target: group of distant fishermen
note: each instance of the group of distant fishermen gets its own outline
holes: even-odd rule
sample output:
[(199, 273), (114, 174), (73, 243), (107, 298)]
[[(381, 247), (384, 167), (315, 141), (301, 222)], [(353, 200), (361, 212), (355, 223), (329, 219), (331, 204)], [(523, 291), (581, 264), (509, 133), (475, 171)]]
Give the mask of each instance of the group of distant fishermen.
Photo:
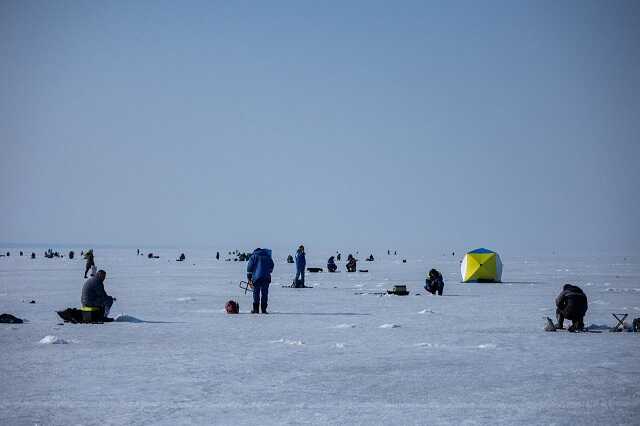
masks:
[[(253, 305), (251, 313), (256, 314), (260, 312), (267, 314), (269, 287), (274, 266), (271, 249), (258, 248), (248, 256), (247, 273), (248, 284), (253, 288)], [(84, 283), (81, 300), (83, 308), (92, 308), (97, 310), (99, 318), (109, 320), (108, 315), (115, 299), (106, 293), (104, 285), (107, 273), (103, 270), (96, 271), (93, 250), (89, 250), (83, 255), (86, 261), (84, 278), (91, 269), (91, 277)], [(569, 331), (579, 331), (584, 329), (584, 317), (588, 309), (587, 296), (579, 287), (567, 283), (555, 300), (557, 321), (556, 328), (564, 329), (564, 319), (572, 321)], [(299, 245), (295, 256), (296, 272), (292, 287), (305, 287), (305, 279), (306, 257), (304, 245)], [(434, 295), (443, 295), (444, 283), (443, 275), (437, 269), (431, 269), (425, 281), (424, 289)], [(347, 260), (347, 271), (352, 272), (356, 270), (356, 259), (349, 253)], [(338, 268), (332, 255), (327, 262), (327, 269), (331, 272), (335, 272)], [(340, 252), (336, 257), (340, 261)]]
[[(0, 257), (10, 257), (11, 253), (10, 252), (6, 252), (6, 254), (0, 254)], [(36, 257), (36, 256), (35, 252), (32, 252), (31, 255), (31, 259), (35, 259)], [(25, 252), (21, 251), (19, 252), (19, 256), (23, 256)], [(45, 257), (46, 255), (47, 251), (46, 253), (45, 251)]]

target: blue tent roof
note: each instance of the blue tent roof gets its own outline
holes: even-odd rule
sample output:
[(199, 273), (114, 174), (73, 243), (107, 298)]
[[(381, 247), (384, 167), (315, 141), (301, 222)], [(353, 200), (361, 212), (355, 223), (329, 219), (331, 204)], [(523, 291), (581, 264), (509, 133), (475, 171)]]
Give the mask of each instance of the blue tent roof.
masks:
[(469, 252), (471, 254), (479, 254), (496, 253), (492, 251), (485, 248), (479, 248)]

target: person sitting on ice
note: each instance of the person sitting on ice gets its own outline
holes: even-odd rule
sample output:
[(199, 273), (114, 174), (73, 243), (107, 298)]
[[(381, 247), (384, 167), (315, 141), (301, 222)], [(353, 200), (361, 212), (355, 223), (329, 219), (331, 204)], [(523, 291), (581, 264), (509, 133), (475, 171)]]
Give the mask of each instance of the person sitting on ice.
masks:
[(556, 299), (556, 313), (558, 322), (555, 328), (563, 329), (564, 318), (572, 321), (572, 325), (567, 329), (572, 332), (583, 330), (584, 326), (583, 320), (588, 308), (587, 296), (579, 287), (569, 284), (565, 284), (562, 291)]
[(259, 314), (259, 305), (263, 314), (267, 314), (268, 296), (269, 285), (271, 282), (271, 277), (274, 267), (274, 263), (271, 254), (271, 250), (267, 249), (257, 248), (250, 256), (247, 266), (247, 277), (249, 285), (253, 288), (253, 305), (252, 314)]
[(346, 266), (347, 272), (355, 272), (356, 270), (357, 265), (356, 260), (351, 254), (349, 254), (347, 259), (347, 263)]
[(373, 260), (374, 262), (374, 258), (372, 254), (367, 258), (366, 257), (366, 261), (372, 262)]
[(337, 266), (334, 260), (334, 256), (331, 256), (328, 260), (327, 264), (327, 268), (329, 272), (336, 272), (337, 268)]
[(181, 262), (185, 260), (186, 258), (185, 254), (183, 253), (181, 253), (181, 254), (177, 260), (177, 261)]
[(437, 293), (438, 295), (442, 296), (443, 292), (444, 285), (444, 281), (443, 277), (441, 273), (435, 269), (431, 269), (428, 274), (428, 275), (424, 289), (434, 295)]
[(99, 270), (95, 275), (87, 280), (84, 284), (82, 290), (81, 302), (83, 309), (89, 309), (93, 308), (97, 311), (95, 315), (98, 320), (103, 319), (109, 319), (108, 316), (110, 309), (116, 299), (107, 294), (104, 287), (104, 282), (106, 278), (106, 272), (103, 270)]

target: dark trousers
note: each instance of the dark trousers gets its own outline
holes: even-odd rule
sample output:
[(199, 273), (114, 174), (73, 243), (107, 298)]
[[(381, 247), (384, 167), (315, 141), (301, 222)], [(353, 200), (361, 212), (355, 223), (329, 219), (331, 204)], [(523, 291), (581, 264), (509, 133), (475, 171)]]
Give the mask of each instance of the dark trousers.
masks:
[(441, 296), (443, 294), (443, 290), (444, 284), (442, 281), (438, 280), (434, 280), (426, 279), (426, 284), (424, 288), (429, 292), (434, 295), (437, 293), (437, 294)]
[(580, 330), (584, 328), (584, 324), (583, 322), (584, 318), (584, 314), (580, 315), (578, 313), (569, 311), (565, 308), (563, 309), (557, 308), (556, 313), (559, 327), (563, 327), (564, 319), (568, 319), (572, 321), (572, 328)]
[[(87, 276), (87, 274), (92, 267), (96, 268), (95, 267), (95, 263), (93, 262), (87, 262), (84, 275), (85, 279)], [(93, 274), (92, 275), (93, 277)]]
[(260, 304), (265, 307), (268, 303), (268, 297), (269, 285), (271, 281), (268, 277), (263, 279), (260, 279), (253, 282), (253, 304)]
[(103, 317), (108, 317), (110, 310), (113, 304), (113, 298), (109, 296), (105, 301), (102, 307), (103, 313)]

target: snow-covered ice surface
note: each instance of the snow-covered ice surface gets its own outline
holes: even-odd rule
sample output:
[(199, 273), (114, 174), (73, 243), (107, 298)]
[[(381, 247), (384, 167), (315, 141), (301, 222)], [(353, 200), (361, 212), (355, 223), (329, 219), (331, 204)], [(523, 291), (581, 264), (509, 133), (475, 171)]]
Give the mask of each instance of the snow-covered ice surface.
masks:
[[(292, 280), (294, 266), (284, 263), (285, 252), (278, 257), (270, 293), (269, 315), (249, 315), (251, 300), (237, 285), (244, 276), (244, 263), (216, 261), (210, 253), (183, 250), (159, 251), (160, 260), (135, 256), (135, 250), (95, 250), (98, 267), (108, 270), (107, 291), (118, 298), (111, 312), (120, 321), (101, 325), (63, 325), (54, 311), (79, 305), (83, 260), (18, 257), (14, 248), (11, 257), (0, 258), (0, 313), (11, 313), (30, 322), (19, 325), (0, 324), (0, 423), (9, 425), (64, 424), (376, 424), (638, 424), (640, 417), (640, 333), (544, 333), (544, 316), (554, 317), (553, 301), (565, 281), (582, 286), (591, 301), (585, 324), (615, 325), (610, 312), (628, 312), (629, 320), (640, 315), (640, 257), (578, 257), (519, 258), (503, 253), (504, 284), (460, 284), (457, 257), (411, 258), (403, 265), (399, 257), (378, 255), (375, 262), (360, 262), (370, 273), (307, 274), (307, 282), (313, 289), (280, 288)], [(425, 272), (433, 266), (443, 271), (446, 282), (444, 297), (427, 296), (422, 288)], [(378, 293), (396, 284), (406, 284), (412, 295), (404, 297), (354, 293)], [(241, 315), (225, 315), (224, 303), (231, 298), (240, 301)], [(326, 256), (310, 254), (307, 265), (325, 267)], [(71, 344), (40, 344), (46, 335)], [(183, 251), (188, 255), (186, 263), (173, 261)]]

